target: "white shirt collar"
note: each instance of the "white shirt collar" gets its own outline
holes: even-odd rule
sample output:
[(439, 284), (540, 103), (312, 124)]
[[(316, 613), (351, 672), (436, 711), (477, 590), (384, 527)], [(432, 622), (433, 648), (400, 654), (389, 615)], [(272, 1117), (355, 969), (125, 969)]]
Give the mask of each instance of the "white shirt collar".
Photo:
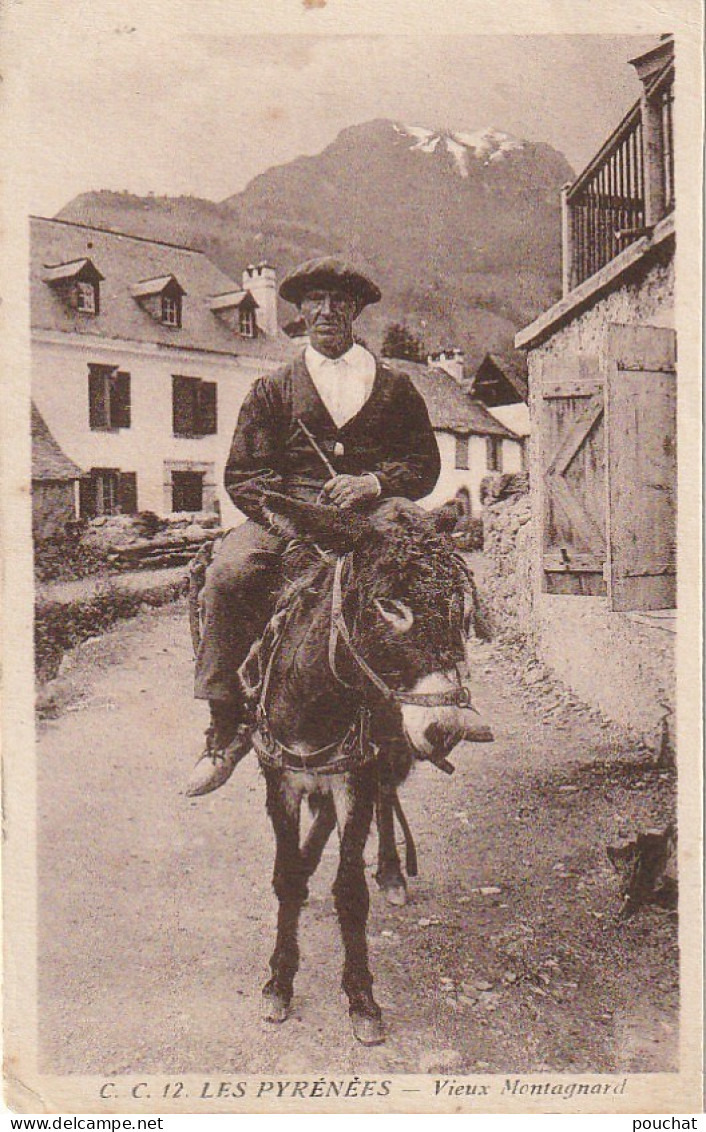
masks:
[(312, 377), (323, 369), (336, 369), (347, 370), (366, 378), (375, 373), (375, 360), (372, 354), (358, 343), (354, 343), (348, 351), (336, 359), (329, 358), (315, 349), (311, 344), (307, 345), (305, 352), (305, 362)]

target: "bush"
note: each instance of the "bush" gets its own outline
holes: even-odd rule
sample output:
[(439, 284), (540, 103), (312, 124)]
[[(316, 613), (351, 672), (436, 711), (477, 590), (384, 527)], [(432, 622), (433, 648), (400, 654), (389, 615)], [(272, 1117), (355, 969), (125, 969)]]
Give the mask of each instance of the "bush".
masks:
[(426, 362), (427, 352), (424, 342), (410, 331), (404, 323), (392, 323), (387, 327), (381, 348), (382, 357), (386, 357), (417, 362)]
[(34, 545), (34, 568), (36, 580), (41, 582), (74, 580), (97, 574), (107, 570), (109, 565), (108, 557), (105, 551), (95, 546), (83, 544), (80, 530), (73, 530), (67, 533), (36, 541)]
[(35, 670), (39, 681), (51, 680), (56, 676), (64, 653), (88, 638), (99, 634), (118, 621), (136, 616), (143, 604), (156, 607), (170, 603), (178, 598), (186, 591), (187, 579), (181, 578), (164, 585), (135, 590), (117, 586), (109, 581), (88, 599), (76, 599), (69, 602), (39, 601), (35, 609), (34, 635), (35, 651)]

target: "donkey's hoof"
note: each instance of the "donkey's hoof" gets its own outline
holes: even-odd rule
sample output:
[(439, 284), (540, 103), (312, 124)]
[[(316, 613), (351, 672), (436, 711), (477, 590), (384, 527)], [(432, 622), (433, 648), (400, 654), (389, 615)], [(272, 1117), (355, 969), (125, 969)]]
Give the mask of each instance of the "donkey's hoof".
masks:
[(381, 1017), (372, 1017), (359, 1012), (351, 1012), (350, 1017), (354, 1035), (358, 1042), (366, 1046), (375, 1046), (385, 1042), (385, 1031)]
[(283, 993), (273, 988), (266, 987), (262, 993), (262, 1017), (264, 1021), (276, 1024), (282, 1023), (287, 1019), (289, 1011), (290, 1001)]
[(397, 907), (402, 907), (406, 905), (407, 901), (407, 889), (404, 882), (393, 882), (381, 887), (386, 901), (390, 904)]
[(395, 873), (385, 876), (376, 875), (376, 879), (377, 883), (383, 894), (386, 901), (390, 904), (397, 907), (405, 906), (407, 902), (407, 889), (405, 881), (401, 873)]

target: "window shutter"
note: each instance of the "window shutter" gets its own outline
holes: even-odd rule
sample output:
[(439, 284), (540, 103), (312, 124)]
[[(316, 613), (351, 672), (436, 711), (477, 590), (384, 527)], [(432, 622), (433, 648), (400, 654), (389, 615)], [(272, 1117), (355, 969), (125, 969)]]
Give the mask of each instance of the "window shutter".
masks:
[(89, 428), (98, 429), (108, 428), (110, 424), (108, 387), (109, 377), (112, 371), (110, 367), (95, 365), (89, 365)]
[(195, 409), (195, 379), (181, 376), (173, 376), (173, 431), (175, 436), (190, 436), (196, 432)]
[(130, 373), (119, 371), (111, 378), (111, 423), (114, 428), (129, 428), (131, 423), (131, 382)]
[(200, 426), (199, 431), (204, 435), (211, 435), (217, 433), (217, 383), (202, 381), (199, 387), (199, 408)]
[(615, 325), (609, 328), (606, 396), (609, 517), (609, 588), (611, 608), (617, 611), (673, 608), (676, 604), (676, 336), (673, 329)]
[(576, 357), (545, 359), (542, 373), (540, 439), (542, 456), (543, 544), (544, 588), (546, 592), (583, 595), (606, 594), (604, 566), (606, 559), (604, 416), (603, 385), (597, 357)]
[(138, 509), (137, 498), (137, 476), (135, 472), (121, 472), (119, 476), (118, 491), (118, 497), (119, 509), (121, 514), (132, 514), (136, 513)]
[(95, 480), (90, 476), (83, 476), (79, 482), (79, 513), (81, 518), (93, 518), (96, 514), (96, 489)]
[(455, 468), (458, 470), (469, 470), (469, 437), (457, 435), (455, 439)]
[(486, 456), (487, 470), (491, 472), (502, 472), (502, 458), (501, 439), (495, 436), (488, 436), (486, 439)]

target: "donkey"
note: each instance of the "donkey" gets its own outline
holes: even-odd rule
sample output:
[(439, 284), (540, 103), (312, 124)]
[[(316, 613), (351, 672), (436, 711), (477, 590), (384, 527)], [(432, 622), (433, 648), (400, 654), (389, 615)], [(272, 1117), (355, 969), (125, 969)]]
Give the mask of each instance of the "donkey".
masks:
[[(469, 577), (449, 540), (437, 530), (437, 520), (407, 500), (388, 500), (367, 516), (272, 494), (265, 498), (264, 511), (273, 528), (308, 545), (311, 562), (282, 595), (258, 656), (260, 673), (254, 744), (266, 781), (267, 809), (276, 839), (273, 885), (279, 904), (276, 943), (270, 962), (271, 976), (263, 988), (263, 1017), (270, 1022), (283, 1022), (288, 1014), (299, 964), (298, 923), (312, 877), (332, 830), (337, 826), (341, 853), (332, 891), (344, 948), (343, 982), (355, 1039), (368, 1046), (385, 1041), (381, 1012), (373, 996), (366, 937), (369, 898), (364, 869), (364, 852), (381, 779), (396, 786), (408, 775), (415, 757), (452, 770), (446, 756), (461, 739), (488, 739), (471, 706), (465, 659), (464, 599)], [(301, 802), (306, 796), (315, 819), (305, 839), (300, 838)]]

